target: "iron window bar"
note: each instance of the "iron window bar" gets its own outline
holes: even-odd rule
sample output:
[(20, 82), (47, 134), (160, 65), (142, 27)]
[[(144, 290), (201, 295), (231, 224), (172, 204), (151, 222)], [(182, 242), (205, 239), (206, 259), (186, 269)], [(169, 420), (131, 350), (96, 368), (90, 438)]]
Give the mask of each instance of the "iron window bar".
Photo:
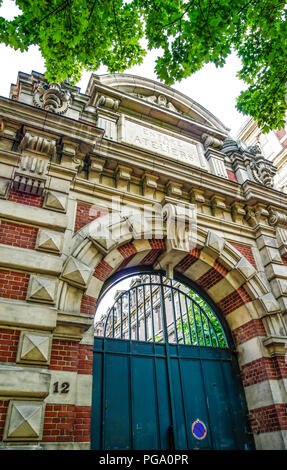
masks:
[[(104, 326), (104, 337), (123, 339), (127, 335), (127, 339), (140, 341), (144, 335), (144, 342), (164, 342), (163, 329), (158, 326), (156, 331), (155, 316), (159, 326), (159, 319), (154, 314), (161, 301), (170, 303), (172, 318), (170, 322), (166, 317), (168, 339), (168, 343), (189, 344), (196, 346), (217, 347), (228, 347), (226, 337), (222, 326), (218, 318), (210, 306), (193, 290), (178, 281), (174, 281), (164, 278), (162, 283), (159, 278), (150, 274), (142, 276), (141, 280), (119, 295), (116, 299), (112, 307), (108, 310)], [(150, 316), (151, 320), (151, 333), (148, 329), (147, 320)], [(198, 297), (199, 301), (193, 299), (191, 293)], [(178, 308), (175, 307), (175, 297), (177, 301)], [(162, 297), (158, 296), (161, 288)], [(158, 309), (159, 316), (162, 309)], [(142, 330), (140, 324), (144, 325)]]

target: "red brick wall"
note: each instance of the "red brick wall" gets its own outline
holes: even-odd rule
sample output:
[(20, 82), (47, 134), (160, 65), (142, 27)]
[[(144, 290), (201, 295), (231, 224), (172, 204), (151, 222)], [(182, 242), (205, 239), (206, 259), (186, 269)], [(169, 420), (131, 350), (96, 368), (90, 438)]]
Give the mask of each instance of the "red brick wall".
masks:
[(230, 180), (238, 183), (237, 177), (236, 176), (234, 172), (230, 170), (225, 170), (227, 171), (228, 179)]
[(78, 202), (77, 204), (77, 208), (75, 226), (75, 232), (76, 232), (86, 225), (100, 216), (105, 214), (108, 213), (108, 210), (101, 209), (94, 206)]
[(137, 252), (135, 246), (131, 243), (130, 242), (118, 248), (118, 250), (124, 258), (124, 259), (118, 269), (118, 271), (125, 268), (126, 264), (127, 265)]
[(26, 273), (22, 273), (14, 271), (4, 270), (0, 270), (0, 297), (8, 298), (12, 299), (25, 300), (26, 298), (27, 289), (30, 275)]
[(82, 298), (80, 311), (83, 313), (91, 315), (93, 315), (95, 312), (96, 305), (97, 301), (98, 300), (85, 294), (83, 294)]
[(71, 341), (57, 340), (53, 340), (51, 355), (50, 369), (68, 371), (78, 372), (80, 374), (92, 374), (93, 350), (93, 345), (82, 345), (75, 341)]
[(226, 315), (236, 309), (243, 305), (251, 300), (249, 296), (246, 291), (242, 288), (240, 287), (227, 296), (218, 303), (218, 305), (224, 315)]
[(8, 199), (10, 201), (16, 202), (22, 204), (30, 205), (31, 206), (42, 207), (43, 201), (43, 196), (39, 196), (31, 195), (24, 193), (18, 192), (11, 189)]
[(287, 429), (287, 405), (281, 404), (275, 404), (255, 409), (250, 411), (249, 413), (251, 425), (254, 433), (259, 433), (272, 432), (280, 430)]
[(256, 263), (253, 254), (251, 246), (242, 245), (234, 242), (230, 242), (230, 244), (236, 248), (256, 269)]
[(179, 263), (175, 268), (178, 271), (182, 273), (184, 273), (199, 257), (200, 253), (192, 254), (193, 253), (186, 255)]
[(90, 439), (91, 407), (82, 407), (71, 405), (61, 405), (47, 404), (45, 411), (43, 439), (44, 442), (72, 442), (76, 441), (83, 442), (88, 442)]
[(34, 249), (38, 230), (37, 228), (31, 227), (9, 222), (2, 220), (0, 224), (0, 243), (9, 245), (23, 248)]
[(1, 441), (3, 437), (3, 433), (5, 425), (6, 416), (9, 403), (9, 401), (4, 400), (0, 400), (0, 439)]
[(125, 259), (129, 258), (135, 254), (137, 253), (137, 251), (135, 247), (132, 243), (126, 243), (126, 244), (118, 248), (118, 250)]
[(163, 251), (162, 249), (153, 249), (142, 259), (140, 264), (143, 265), (150, 265), (154, 263), (159, 256)]
[(19, 338), (20, 332), (19, 330), (5, 329), (0, 329), (0, 362), (16, 362), (16, 358)]
[(255, 337), (260, 336), (266, 336), (266, 332), (263, 324), (261, 319), (256, 319), (248, 322), (232, 331), (233, 337), (234, 335), (235, 343), (236, 345), (241, 344)]
[(224, 276), (213, 268), (212, 268), (203, 275), (196, 281), (201, 287), (207, 290), (224, 278)]
[(109, 275), (112, 270), (112, 267), (105, 262), (105, 260), (102, 260), (96, 267), (96, 268), (93, 275), (98, 279), (105, 281)]
[(279, 380), (283, 378), (287, 378), (287, 364), (284, 357), (266, 358), (263, 357), (256, 360), (250, 362), (242, 366), (241, 371), (241, 376), (243, 383), (244, 387), (251, 385), (262, 382), (266, 380)]

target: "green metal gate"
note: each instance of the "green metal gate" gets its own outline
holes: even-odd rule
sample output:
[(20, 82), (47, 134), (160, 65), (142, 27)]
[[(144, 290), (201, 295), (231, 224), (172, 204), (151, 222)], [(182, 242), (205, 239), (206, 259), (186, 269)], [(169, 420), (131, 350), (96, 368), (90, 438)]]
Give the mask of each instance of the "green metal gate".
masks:
[[(169, 280), (160, 272), (140, 274), (127, 291), (119, 293), (105, 319), (103, 336), (95, 337), (94, 350), (91, 449), (116, 450), (157, 450), (216, 449), (225, 450), (254, 448), (253, 438), (249, 428), (245, 399), (236, 358), (227, 338), (226, 332), (211, 306), (191, 288), (179, 281)], [(202, 423), (201, 427), (196, 425), (197, 419)]]

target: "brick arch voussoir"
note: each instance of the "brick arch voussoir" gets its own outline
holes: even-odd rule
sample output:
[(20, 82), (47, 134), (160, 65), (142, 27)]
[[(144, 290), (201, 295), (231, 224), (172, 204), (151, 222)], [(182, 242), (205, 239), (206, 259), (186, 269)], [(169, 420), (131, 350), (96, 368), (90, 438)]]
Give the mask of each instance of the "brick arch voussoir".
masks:
[[(182, 254), (182, 259), (174, 268), (200, 286), (218, 306), (225, 316), (232, 330), (238, 328), (237, 311), (244, 317), (244, 323), (253, 322), (262, 323), (257, 312), (264, 307), (260, 299), (266, 295), (268, 291), (262, 282), (253, 266), (249, 262), (237, 249), (214, 232), (198, 228), (197, 244), (191, 251)], [(154, 264), (163, 257), (166, 250), (166, 245), (164, 240), (153, 238), (146, 240), (138, 234), (138, 238), (133, 237), (133, 226), (131, 221), (126, 218), (121, 218), (112, 226), (114, 238), (108, 240), (94, 235), (99, 226), (108, 223), (108, 216), (103, 216), (88, 224), (76, 233), (72, 246), (71, 253), (66, 262), (61, 278), (71, 286), (80, 290), (81, 301), (77, 303), (80, 312), (92, 315), (103, 284), (107, 278), (119, 270), (130, 267)], [(252, 302), (259, 299), (260, 309), (252, 308)]]
[(211, 232), (207, 231), (201, 231), (201, 240), (200, 244), (184, 256), (175, 267), (176, 270), (204, 290), (220, 310), (226, 319), (234, 338), (236, 346), (256, 336), (266, 336), (266, 331), (262, 319), (266, 312), (266, 297), (270, 296), (267, 286), (262, 282), (255, 269), (245, 257), (231, 244)]

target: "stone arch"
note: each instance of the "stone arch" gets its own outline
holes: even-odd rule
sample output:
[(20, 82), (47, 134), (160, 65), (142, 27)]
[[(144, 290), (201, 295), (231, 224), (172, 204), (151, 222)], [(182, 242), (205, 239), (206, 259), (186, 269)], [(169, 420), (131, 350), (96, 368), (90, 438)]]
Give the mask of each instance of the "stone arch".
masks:
[[(61, 273), (58, 300), (58, 310), (73, 313), (79, 319), (81, 315), (90, 319), (90, 328), (80, 342), (88, 345), (91, 358), (94, 338), (93, 318), (98, 298), (105, 280), (122, 269), (145, 264), (151, 265), (156, 269), (170, 269), (170, 266), (203, 289), (224, 315), (234, 341), (252, 427), (258, 430), (257, 415), (258, 411), (254, 401), (260, 390), (260, 384), (249, 387), (251, 378), (259, 364), (261, 376), (269, 377), (267, 357), (271, 357), (263, 342), (269, 337), (284, 334), (284, 328), (277, 303), (267, 284), (253, 266), (235, 247), (213, 231), (198, 228), (196, 244), (192, 250), (179, 237), (175, 240), (168, 240), (166, 226), (163, 227), (163, 238), (159, 238), (159, 233), (153, 227), (152, 219), (145, 221), (150, 228), (143, 233), (132, 216), (122, 217), (120, 216), (110, 224), (109, 215), (104, 215), (85, 226), (74, 235)], [(271, 390), (268, 394), (267, 402), (276, 403), (276, 398)], [(92, 358), (89, 363), (92, 374)], [(145, 238), (148, 232), (150, 237)], [(101, 227), (105, 232), (100, 232)]]
[[(190, 252), (184, 243), (166, 241), (166, 226), (161, 240), (157, 238), (158, 234), (151, 219), (145, 222), (150, 225), (150, 230), (143, 234), (139, 229), (137, 222), (132, 216), (123, 217), (119, 215), (110, 222), (109, 216), (105, 215), (91, 222), (76, 233), (62, 271), (59, 291), (58, 306), (60, 310), (76, 312), (92, 315), (103, 284), (108, 277), (125, 267), (151, 264), (157, 269), (170, 267), (179, 272), (205, 290), (209, 296), (224, 314), (238, 346), (254, 337), (280, 333), (282, 327), (278, 313), (279, 307), (268, 286), (253, 266), (236, 248), (214, 232), (198, 228), (196, 245)], [(239, 354), (249, 354), (245, 347)], [(148, 232), (150, 237), (144, 238)]]

